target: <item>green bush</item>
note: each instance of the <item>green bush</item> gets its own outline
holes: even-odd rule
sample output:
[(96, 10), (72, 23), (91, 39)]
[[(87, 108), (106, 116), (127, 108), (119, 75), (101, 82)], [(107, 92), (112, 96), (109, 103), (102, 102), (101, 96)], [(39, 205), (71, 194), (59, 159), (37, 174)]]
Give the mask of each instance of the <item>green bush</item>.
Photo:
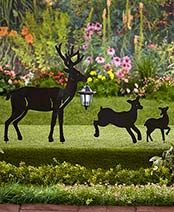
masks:
[(109, 170), (105, 170), (100, 168), (96, 169), (91, 169), (81, 166), (77, 164), (76, 165), (72, 165), (66, 162), (62, 163), (59, 163), (55, 165), (45, 165), (37, 167), (32, 166), (28, 166), (24, 163), (20, 163), (19, 167), (13, 165), (5, 162), (0, 162), (0, 183), (19, 183), (23, 184), (46, 185), (53, 185), (59, 183), (67, 185), (83, 184), (90, 185), (98, 185), (96, 184), (109, 185), (122, 184), (129, 185), (133, 184), (138, 186), (139, 184), (144, 185), (150, 183), (171, 184), (172, 180), (169, 169), (164, 167), (155, 172), (154, 172), (152, 168), (145, 169), (141, 168), (137, 170), (122, 169), (120, 165), (119, 165), (114, 168), (110, 168)]

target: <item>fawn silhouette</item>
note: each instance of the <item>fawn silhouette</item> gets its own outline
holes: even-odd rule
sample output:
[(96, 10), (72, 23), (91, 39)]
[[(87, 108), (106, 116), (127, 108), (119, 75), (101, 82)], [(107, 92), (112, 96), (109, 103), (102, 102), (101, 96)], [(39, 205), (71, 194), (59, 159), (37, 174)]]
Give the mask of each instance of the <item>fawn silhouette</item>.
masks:
[(165, 141), (165, 137), (164, 130), (167, 129), (166, 135), (168, 135), (170, 131), (170, 127), (168, 126), (169, 122), (169, 117), (167, 113), (167, 111), (169, 108), (168, 106), (163, 108), (159, 107), (159, 108), (161, 111), (160, 115), (163, 116), (157, 119), (155, 118), (150, 118), (145, 122), (144, 126), (148, 127), (147, 128), (146, 135), (147, 136), (146, 139), (148, 143), (149, 139), (148, 139), (149, 137), (152, 142), (153, 140), (151, 136), (151, 133), (156, 129), (160, 129), (161, 131), (163, 143)]
[[(65, 70), (69, 75), (67, 84), (64, 89), (58, 88), (44, 88), (28, 87), (24, 87), (17, 89), (13, 91), (8, 94), (6, 100), (11, 99), (12, 114), (9, 118), (5, 123), (4, 137), (4, 141), (7, 142), (8, 140), (8, 128), (11, 122), (12, 123), (17, 133), (18, 140), (22, 140), (22, 136), (20, 131), (18, 127), (18, 122), (27, 114), (28, 110), (45, 111), (52, 111), (52, 117), (49, 136), (48, 135), (49, 142), (53, 142), (53, 133), (56, 122), (57, 116), (59, 120), (60, 142), (64, 143), (65, 140), (63, 132), (63, 119), (64, 109), (67, 105), (73, 98), (75, 94), (77, 88), (77, 84), (79, 81), (86, 82), (88, 78), (78, 71), (74, 66), (82, 61), (83, 57), (84, 56), (80, 56), (79, 50), (74, 53), (74, 47), (72, 46), (65, 55), (62, 54), (61, 49), (61, 44), (58, 46), (56, 46), (56, 50), (67, 68)], [(76, 56), (76, 60), (71, 61), (73, 56)]]
[(127, 132), (128, 132), (132, 139), (133, 143), (136, 143), (137, 141), (135, 136), (132, 130), (136, 132), (138, 136), (138, 140), (141, 140), (142, 138), (140, 130), (136, 127), (134, 123), (136, 122), (137, 118), (137, 110), (139, 109), (143, 109), (143, 106), (140, 104), (139, 99), (141, 97), (137, 96), (136, 99), (132, 100), (127, 100), (128, 103), (131, 104), (131, 107), (129, 111), (117, 112), (109, 108), (102, 108), (101, 106), (100, 110), (98, 114), (98, 120), (94, 120), (94, 122), (93, 124), (95, 128), (95, 132), (94, 136), (97, 137), (99, 136), (99, 127), (97, 126), (101, 126), (103, 127), (108, 125), (109, 124), (115, 125), (115, 126), (123, 128), (126, 128)]

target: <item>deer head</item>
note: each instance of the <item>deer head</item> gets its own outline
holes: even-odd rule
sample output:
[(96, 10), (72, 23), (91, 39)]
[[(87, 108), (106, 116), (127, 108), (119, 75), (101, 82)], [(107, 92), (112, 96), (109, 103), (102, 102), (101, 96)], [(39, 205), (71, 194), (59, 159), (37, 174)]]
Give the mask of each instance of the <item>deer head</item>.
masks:
[(168, 109), (170, 108), (168, 106), (163, 108), (161, 107), (158, 108), (161, 110), (160, 116), (161, 115), (165, 115), (166, 114)]
[(143, 107), (140, 103), (139, 101), (140, 97), (138, 96), (137, 95), (136, 99), (132, 100), (127, 100), (127, 102), (131, 104), (133, 108), (138, 109), (143, 109)]
[[(60, 46), (55, 46), (57, 51), (59, 55), (63, 61), (65, 66), (66, 66), (66, 69), (64, 69), (69, 75), (70, 80), (75, 82), (79, 82), (80, 81), (85, 82), (87, 81), (87, 77), (84, 75), (79, 71), (75, 68), (73, 67), (76, 65), (81, 62), (84, 56), (85, 55), (80, 56), (79, 50), (75, 52), (74, 51), (74, 46), (71, 47), (65, 55), (62, 54), (61, 47), (62, 43), (60, 44), (58, 45)], [(77, 59), (74, 61), (72, 61), (72, 57), (75, 57), (73, 56), (77, 56)]]

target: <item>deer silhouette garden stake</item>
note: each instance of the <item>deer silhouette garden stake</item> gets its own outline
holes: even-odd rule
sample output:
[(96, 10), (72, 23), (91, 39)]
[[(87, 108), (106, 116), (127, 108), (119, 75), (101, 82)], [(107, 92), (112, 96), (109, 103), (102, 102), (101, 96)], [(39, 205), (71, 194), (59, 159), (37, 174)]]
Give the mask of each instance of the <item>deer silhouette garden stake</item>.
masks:
[[(65, 71), (69, 74), (68, 79), (67, 85), (64, 89), (58, 88), (44, 88), (28, 87), (24, 87), (17, 89), (13, 91), (8, 94), (6, 100), (11, 99), (12, 113), (8, 120), (5, 122), (4, 139), (5, 142), (9, 141), (8, 136), (8, 127), (12, 122), (17, 134), (18, 140), (22, 140), (22, 136), (18, 126), (19, 121), (26, 115), (28, 110), (45, 111), (52, 111), (52, 117), (49, 136), (48, 135), (49, 142), (53, 142), (53, 133), (57, 118), (57, 116), (59, 121), (60, 141), (62, 144), (65, 140), (63, 132), (63, 119), (64, 109), (67, 105), (73, 98), (77, 89), (77, 85), (79, 81), (86, 82), (88, 78), (78, 71), (74, 66), (81, 62), (84, 56), (80, 56), (79, 50), (75, 52), (73, 45), (64, 56), (62, 53), (61, 48), (62, 43), (58, 46), (56, 46), (56, 50), (63, 61), (66, 67)], [(72, 61), (72, 57), (77, 56), (76, 61)]]
[(149, 141), (149, 137), (152, 142), (153, 140), (151, 136), (151, 134), (155, 129), (159, 129), (161, 130), (162, 138), (163, 142), (165, 142), (165, 136), (164, 132), (165, 128), (167, 130), (166, 135), (168, 135), (170, 131), (170, 127), (168, 126), (169, 122), (169, 117), (167, 113), (167, 111), (169, 108), (168, 106), (163, 108), (159, 107), (159, 111), (160, 109), (161, 111), (160, 115), (163, 117), (157, 118), (150, 118), (147, 120), (146, 121), (144, 125), (145, 126), (147, 127), (146, 136), (147, 143)]
[(139, 109), (143, 109), (143, 107), (140, 103), (139, 100), (139, 96), (137, 96), (137, 98), (133, 100), (127, 100), (127, 102), (131, 104), (131, 108), (129, 111), (117, 112), (109, 108), (103, 108), (101, 107), (99, 112), (98, 115), (98, 120), (94, 120), (95, 133), (94, 136), (97, 137), (99, 136), (99, 127), (97, 126), (101, 126), (103, 127), (108, 125), (109, 124), (115, 125), (115, 126), (123, 128), (126, 128), (127, 132), (128, 132), (132, 139), (133, 143), (136, 143), (137, 141), (135, 136), (132, 130), (136, 132), (138, 136), (138, 140), (141, 140), (142, 138), (141, 133), (138, 128), (134, 124), (137, 119), (137, 110)]

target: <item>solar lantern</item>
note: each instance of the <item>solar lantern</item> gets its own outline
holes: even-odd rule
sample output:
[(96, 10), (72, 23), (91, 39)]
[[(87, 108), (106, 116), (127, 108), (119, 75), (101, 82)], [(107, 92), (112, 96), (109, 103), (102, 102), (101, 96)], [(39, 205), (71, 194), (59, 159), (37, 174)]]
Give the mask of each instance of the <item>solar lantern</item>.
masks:
[(85, 107), (86, 111), (92, 101), (93, 97), (93, 95), (97, 92), (93, 91), (92, 90), (89, 85), (85, 85), (83, 89), (78, 92), (80, 94), (80, 98), (81, 104)]

